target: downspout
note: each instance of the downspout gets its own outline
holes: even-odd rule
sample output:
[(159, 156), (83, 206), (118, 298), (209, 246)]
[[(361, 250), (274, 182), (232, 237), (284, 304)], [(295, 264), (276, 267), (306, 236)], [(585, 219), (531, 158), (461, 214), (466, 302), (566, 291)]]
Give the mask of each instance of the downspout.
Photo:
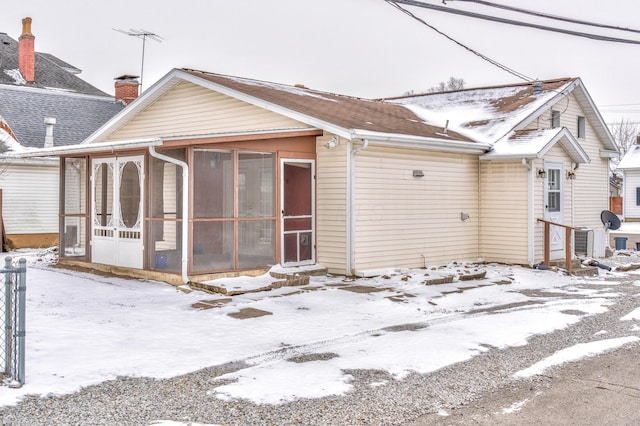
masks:
[(154, 146), (149, 146), (149, 152), (152, 157), (180, 166), (182, 169), (183, 189), (182, 206), (182, 248), (181, 271), (183, 283), (187, 285), (190, 281), (188, 275), (188, 262), (189, 242), (188, 238), (189, 201), (189, 169), (186, 162), (161, 154), (156, 151)]
[(351, 275), (355, 274), (353, 269), (355, 254), (355, 184), (355, 156), (361, 151), (367, 148), (369, 143), (367, 139), (364, 139), (362, 145), (354, 149), (351, 150), (352, 142), (349, 142), (348, 149), (349, 155), (347, 161), (347, 235), (347, 240), (346, 244), (347, 248), (347, 259), (346, 270), (347, 274)]
[(533, 266), (535, 263), (535, 230), (534, 223), (535, 225), (534, 210), (534, 182), (533, 169), (532, 165), (528, 160), (523, 158), (522, 160), (522, 164), (527, 170), (528, 179), (527, 180), (528, 185), (527, 206), (528, 212), (527, 217), (528, 225), (527, 223), (528, 233), (528, 262), (529, 266)]

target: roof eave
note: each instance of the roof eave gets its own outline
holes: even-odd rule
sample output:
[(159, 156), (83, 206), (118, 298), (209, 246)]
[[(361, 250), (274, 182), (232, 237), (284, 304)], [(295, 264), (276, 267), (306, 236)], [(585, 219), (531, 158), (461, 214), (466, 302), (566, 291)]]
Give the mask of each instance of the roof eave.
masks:
[(350, 139), (368, 140), (370, 144), (382, 146), (386, 146), (408, 148), (425, 150), (477, 154), (484, 154), (490, 147), (491, 145), (477, 142), (460, 141), (427, 137), (389, 133), (376, 132), (358, 129), (352, 130)]
[(118, 150), (144, 148), (151, 146), (159, 146), (163, 144), (163, 140), (159, 138), (149, 138), (147, 139), (141, 139), (125, 140), (113, 142), (101, 142), (90, 144), (82, 144), (59, 147), (38, 149), (37, 151), (33, 151), (15, 154), (15, 158), (29, 158), (40, 157), (57, 156), (73, 154), (81, 154), (97, 152), (112, 152)]

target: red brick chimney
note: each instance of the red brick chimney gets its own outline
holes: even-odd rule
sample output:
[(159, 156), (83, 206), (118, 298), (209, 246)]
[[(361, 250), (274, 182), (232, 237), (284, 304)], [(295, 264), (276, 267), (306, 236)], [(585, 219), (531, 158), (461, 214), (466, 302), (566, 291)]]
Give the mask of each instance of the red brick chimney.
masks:
[(22, 33), (19, 38), (18, 51), (18, 55), (19, 69), (24, 79), (29, 83), (33, 83), (35, 80), (35, 49), (34, 51), (35, 38), (31, 31), (32, 18), (27, 17), (22, 20)]
[(116, 101), (122, 101), (126, 106), (138, 97), (139, 85), (138, 76), (130, 75), (122, 75), (122, 76), (115, 78), (115, 97)]

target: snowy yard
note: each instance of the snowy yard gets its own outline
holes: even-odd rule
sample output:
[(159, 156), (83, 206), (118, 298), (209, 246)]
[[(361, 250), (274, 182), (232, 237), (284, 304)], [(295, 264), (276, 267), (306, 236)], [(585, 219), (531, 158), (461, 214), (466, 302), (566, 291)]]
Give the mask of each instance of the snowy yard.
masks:
[[(42, 395), (71, 393), (83, 387), (123, 376), (166, 378), (233, 361), (244, 361), (248, 367), (221, 377), (220, 386), (209, 389), (212, 397), (226, 400), (240, 398), (263, 404), (278, 404), (301, 398), (312, 398), (349, 393), (351, 377), (344, 371), (355, 369), (381, 369), (400, 380), (411, 372), (425, 373), (468, 359), (493, 347), (525, 346), (531, 336), (564, 328), (588, 316), (606, 311), (616, 297), (616, 278), (623, 274), (601, 270), (599, 277), (584, 278), (568, 277), (556, 272), (497, 265), (449, 265), (436, 269), (389, 270), (377, 278), (351, 280), (340, 277), (312, 277), (309, 285), (229, 297), (197, 291), (186, 293), (168, 284), (100, 276), (47, 266), (52, 259), (44, 252), (26, 250), (10, 254), (15, 258), (27, 257), (27, 335), (26, 384), (17, 390), (0, 386), (0, 405), (13, 405), (28, 393)], [(639, 310), (620, 320), (629, 321), (629, 337), (608, 340), (604, 332), (595, 343), (570, 347), (520, 373), (523, 377), (538, 373), (558, 363), (579, 359), (638, 340)], [(477, 268), (487, 272), (485, 279), (425, 286), (426, 279), (456, 274)], [(252, 286), (250, 280), (231, 282), (233, 287)], [(528, 297), (529, 291), (545, 290), (546, 296)], [(576, 285), (587, 281), (597, 286), (586, 290)], [(630, 257), (619, 261), (639, 261)]]

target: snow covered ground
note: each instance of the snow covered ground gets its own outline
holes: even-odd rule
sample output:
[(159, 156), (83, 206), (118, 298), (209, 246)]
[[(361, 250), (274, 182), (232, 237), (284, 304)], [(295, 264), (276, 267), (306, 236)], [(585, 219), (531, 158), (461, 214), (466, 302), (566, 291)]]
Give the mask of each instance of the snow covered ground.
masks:
[[(221, 377), (220, 386), (210, 389), (210, 396), (227, 400), (241, 398), (261, 404), (278, 404), (293, 400), (343, 394), (351, 389), (351, 376), (344, 372), (353, 369), (383, 369), (399, 380), (411, 372), (425, 373), (468, 359), (493, 347), (525, 346), (531, 336), (564, 328), (588, 316), (606, 311), (616, 297), (616, 277), (624, 274), (600, 270), (600, 277), (576, 278), (554, 272), (502, 265), (448, 265), (435, 269), (389, 270), (375, 278), (353, 280), (342, 277), (312, 277), (309, 285), (229, 297), (196, 291), (187, 293), (167, 284), (141, 280), (107, 277), (48, 266), (55, 258), (50, 251), (23, 250), (9, 255), (27, 258), (27, 331), (26, 382), (19, 390), (0, 385), (0, 406), (16, 404), (26, 393), (42, 395), (71, 393), (83, 387), (121, 376), (166, 378), (233, 361), (244, 361), (248, 367)], [(608, 340), (605, 333), (593, 344), (571, 346), (519, 373), (523, 376), (535, 374), (560, 363), (591, 356), (638, 340), (639, 310), (620, 319), (629, 322), (629, 337)], [(487, 272), (485, 279), (426, 286), (425, 280), (473, 271), (477, 268)], [(569, 296), (561, 298), (527, 297), (527, 290), (544, 290), (550, 294)], [(226, 281), (227, 286), (238, 288), (256, 286), (249, 280)], [(635, 253), (630, 257), (617, 257), (619, 263), (640, 262)], [(579, 288), (577, 284), (586, 281), (597, 284), (596, 290)]]

